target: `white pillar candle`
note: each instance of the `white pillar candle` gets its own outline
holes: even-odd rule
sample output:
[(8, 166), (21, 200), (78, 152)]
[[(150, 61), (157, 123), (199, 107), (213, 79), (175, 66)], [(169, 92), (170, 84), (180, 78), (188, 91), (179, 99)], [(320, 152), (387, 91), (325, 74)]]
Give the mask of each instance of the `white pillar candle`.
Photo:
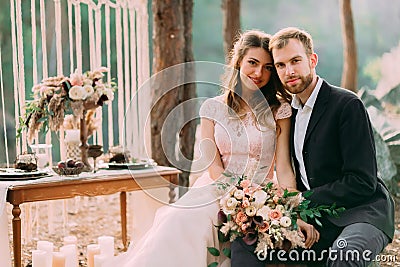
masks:
[(63, 238), (63, 244), (66, 245), (76, 245), (77, 247), (77, 237), (75, 236), (67, 236)]
[(65, 256), (66, 260), (65, 263), (65, 267), (77, 267), (78, 265), (78, 261), (77, 250), (76, 245), (70, 244), (71, 245), (67, 245), (60, 247), (60, 252), (62, 252)]
[(65, 266), (66, 261), (66, 257), (65, 257), (64, 253), (60, 252), (53, 252), (52, 267), (65, 267), (66, 265)]
[(113, 256), (103, 255), (105, 254), (101, 254), (97, 255), (94, 255), (94, 267), (103, 267), (103, 265), (106, 261), (112, 257)]
[(110, 236), (102, 236), (98, 237), (98, 243), (100, 247), (101, 254), (104, 255), (110, 256), (114, 256), (114, 237)]
[(32, 267), (40, 267), (47, 266), (47, 252), (42, 250), (32, 250)]
[(90, 267), (94, 267), (94, 256), (100, 254), (100, 246), (97, 244), (89, 244), (87, 247), (87, 266)]
[(37, 244), (37, 250), (41, 250), (46, 252), (46, 262), (47, 262), (45, 266), (47, 267), (51, 267), (52, 263), (52, 255), (54, 247), (53, 243), (48, 241), (38, 241)]

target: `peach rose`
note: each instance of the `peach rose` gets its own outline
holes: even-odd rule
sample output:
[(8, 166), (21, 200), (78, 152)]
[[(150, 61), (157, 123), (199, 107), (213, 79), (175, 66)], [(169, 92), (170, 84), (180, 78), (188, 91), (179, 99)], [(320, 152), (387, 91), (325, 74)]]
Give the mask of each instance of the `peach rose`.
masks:
[(282, 216), (282, 215), (281, 211), (274, 209), (272, 210), (270, 210), (269, 214), (269, 218), (272, 220), (279, 220)]
[(251, 181), (249, 180), (244, 180), (240, 182), (240, 186), (243, 188), (247, 188), (251, 185)]
[(261, 232), (265, 232), (269, 229), (270, 225), (269, 226), (268, 222), (264, 221), (259, 227), (258, 225), (258, 230)]
[(245, 213), (241, 211), (236, 215), (236, 217), (235, 221), (238, 225), (239, 224), (243, 223), (247, 221), (247, 217)]

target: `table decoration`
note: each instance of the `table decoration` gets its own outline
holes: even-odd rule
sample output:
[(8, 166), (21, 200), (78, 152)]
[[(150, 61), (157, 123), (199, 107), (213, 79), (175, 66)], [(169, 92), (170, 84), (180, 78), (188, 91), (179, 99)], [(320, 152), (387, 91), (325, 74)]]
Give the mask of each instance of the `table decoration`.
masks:
[(130, 153), (129, 151), (124, 149), (121, 145), (117, 145), (119, 146), (110, 147), (108, 153), (109, 151), (110, 157), (109, 162), (112, 163), (129, 163), (130, 161)]
[(24, 153), (17, 156), (15, 164), (16, 169), (18, 169), (26, 171), (35, 171), (37, 168), (37, 158), (35, 154), (33, 153)]
[(51, 166), (51, 151), (52, 145), (50, 144), (32, 144), (30, 146), (35, 155), (37, 159), (37, 167), (40, 169), (42, 169), (46, 167)]
[(27, 134), (28, 142), (32, 143), (36, 133), (40, 130), (49, 131), (57, 131), (64, 126), (64, 121), (65, 115), (70, 115), (67, 121), (73, 125), (75, 129), (79, 129), (80, 133), (80, 138), (81, 160), (85, 166), (85, 171), (91, 171), (92, 168), (88, 161), (88, 138), (96, 128), (96, 120), (94, 116), (96, 109), (113, 100), (114, 96), (113, 92), (116, 87), (114, 82), (103, 82), (104, 72), (108, 72), (108, 68), (101, 67), (92, 71), (88, 71), (82, 74), (77, 71), (68, 77), (63, 76), (51, 77), (43, 79), (41, 83), (34, 85), (32, 89), (34, 98), (32, 101), (27, 102), (25, 109), (25, 115), (20, 118), (20, 123), (17, 132), (17, 139), (21, 134), (22, 130), (27, 129)]
[(95, 174), (97, 170), (96, 161), (97, 157), (101, 156), (103, 154), (102, 147), (101, 145), (89, 145), (87, 155), (88, 153), (88, 157), (92, 157), (94, 163), (93, 170)]

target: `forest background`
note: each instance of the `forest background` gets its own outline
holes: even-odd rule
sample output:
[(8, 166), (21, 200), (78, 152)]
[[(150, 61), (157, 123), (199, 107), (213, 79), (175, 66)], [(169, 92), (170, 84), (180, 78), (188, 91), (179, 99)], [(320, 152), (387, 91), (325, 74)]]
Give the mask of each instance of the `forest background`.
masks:
[[(241, 0), (240, 16), (241, 30), (254, 29), (260, 29), (272, 34), (284, 26), (296, 26), (304, 29), (311, 33), (314, 39), (315, 50), (319, 57), (317, 69), (318, 74), (332, 84), (340, 86), (343, 64), (343, 39), (340, 18), (339, 0), (320, 1), (316, 0), (305, 0), (301, 1), (291, 0)], [(400, 49), (400, 0), (379, 1), (375, 0), (351, 0), (353, 15), (358, 65), (358, 90), (362, 89), (372, 94), (384, 75), (383, 70), (400, 73), (400, 53), (389, 55), (389, 61), (383, 61), (383, 55)], [(222, 1), (210, 0), (194, 0), (192, 28), (194, 60), (225, 63), (225, 58), (223, 46), (223, 36)], [(0, 0), (0, 41), (2, 57), (3, 80), (7, 128), (9, 133), (8, 140), (11, 162), (15, 157), (14, 149), (15, 137), (11, 133), (15, 132), (14, 105), (13, 78), (13, 67), (12, 62), (13, 48), (11, 44), (10, 0)], [(392, 146), (396, 151), (382, 155), (382, 162), (391, 162), (392, 164), (383, 168), (388, 170), (386, 177), (393, 177), (400, 166), (400, 87), (398, 82), (386, 96), (379, 100), (375, 99), (375, 106), (380, 106), (381, 112), (372, 118), (376, 122), (380, 116), (380, 135), (387, 144), (395, 142), (397, 146)], [(26, 95), (30, 96), (33, 83), (32, 74), (32, 52), (28, 49), (24, 50)], [(219, 94), (219, 87), (198, 83), (196, 87), (197, 97), (211, 97)], [(30, 18), (30, 1), (22, 1), (22, 11), (24, 32), (29, 36)], [(56, 68), (54, 43), (49, 43), (49, 56), (50, 76), (55, 75)], [(149, 35), (151, 39), (153, 31), (152, 4), (150, 0), (148, 4), (149, 13)], [(197, 80), (204, 80), (213, 75), (206, 68), (197, 74)], [(4, 152), (4, 136), (0, 133), (0, 150)], [(67, 11), (63, 10), (63, 25), (67, 25)], [(25, 47), (31, 47), (30, 38), (24, 38)], [(0, 152), (0, 163), (5, 163), (5, 155)], [(152, 45), (152, 40), (149, 39), (151, 58), (153, 64)], [(86, 13), (83, 7), (82, 12), (82, 20), (87, 20)], [(64, 71), (69, 69), (68, 60), (64, 61)], [(88, 29), (82, 29), (82, 35), (87, 36)], [(83, 46), (83, 52), (88, 53), (89, 46)], [(83, 62), (83, 69), (88, 69), (88, 62)], [(54, 23), (51, 17), (47, 19), (49, 24)], [(389, 161), (385, 160), (387, 156), (395, 157)], [(46, 0), (46, 6), (54, 1)], [(383, 136), (389, 131), (391, 136)], [(392, 128), (388, 131), (388, 125)]]

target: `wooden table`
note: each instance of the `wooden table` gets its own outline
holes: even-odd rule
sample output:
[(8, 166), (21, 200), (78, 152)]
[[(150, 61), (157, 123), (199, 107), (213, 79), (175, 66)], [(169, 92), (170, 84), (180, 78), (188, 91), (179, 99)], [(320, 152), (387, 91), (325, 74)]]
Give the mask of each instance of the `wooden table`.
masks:
[(31, 184), (25, 184), (13, 185), (8, 189), (7, 196), (7, 202), (13, 205), (12, 213), (13, 217), (12, 222), (13, 236), (14, 267), (22, 267), (21, 252), (21, 210), (20, 205), (24, 203), (31, 202), (62, 199), (71, 198), (77, 196), (96, 196), (112, 194), (120, 192), (120, 203), (122, 236), (122, 240), (125, 251), (127, 248), (127, 228), (126, 205), (126, 192), (147, 189), (165, 187), (170, 187), (169, 193), (170, 203), (174, 201), (176, 196), (174, 189), (178, 183), (179, 170), (171, 168), (158, 167), (155, 171), (144, 170), (142, 173), (139, 169), (130, 173), (128, 170), (123, 170), (109, 174), (105, 171), (100, 172), (94, 176), (71, 179), (62, 179), (60, 176), (59, 179), (53, 179), (41, 182), (40, 179)]

